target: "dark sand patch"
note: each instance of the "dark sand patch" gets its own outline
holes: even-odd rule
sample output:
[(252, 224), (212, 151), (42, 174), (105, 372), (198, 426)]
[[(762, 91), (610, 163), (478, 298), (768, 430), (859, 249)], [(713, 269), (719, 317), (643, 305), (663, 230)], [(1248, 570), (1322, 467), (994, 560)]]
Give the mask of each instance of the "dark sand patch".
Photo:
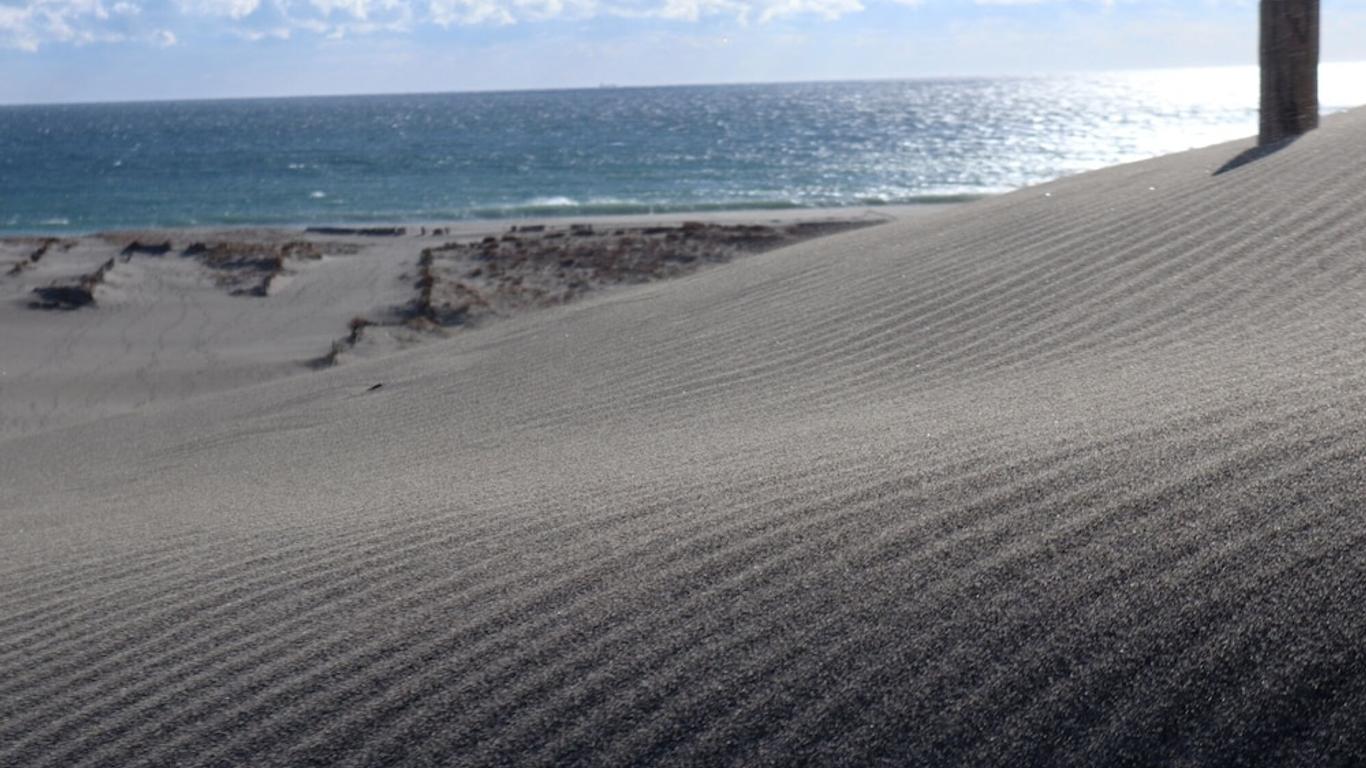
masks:
[(879, 219), (830, 220), (751, 224), (687, 221), (676, 224), (610, 225), (579, 223), (564, 225), (514, 225), (501, 235), (474, 236), (420, 249), (413, 286), (417, 295), (410, 303), (377, 317), (358, 316), (349, 323), (347, 336), (333, 343), (328, 353), (310, 363), (314, 368), (334, 365), (361, 342), (367, 328), (391, 328), (398, 325), (418, 331), (435, 332), (470, 327), (536, 309), (564, 305), (603, 289), (675, 278), (749, 254), (760, 253), (815, 238), (884, 223)]
[(582, 224), (512, 227), (507, 233), (424, 248), (418, 262), (418, 295), (409, 314), (411, 320), (447, 327), (469, 325), (492, 316), (504, 316), (529, 309), (560, 305), (606, 287), (643, 283), (683, 276), (706, 266), (725, 263), (743, 255), (763, 252), (815, 237), (869, 226), (881, 222), (863, 220), (745, 225), (697, 222), (643, 227), (607, 227)]
[[(37, 298), (29, 303), (30, 308), (46, 310), (71, 310), (94, 305), (96, 288), (104, 282), (109, 271), (114, 268), (115, 260), (111, 257), (96, 269), (70, 282), (60, 282), (34, 288), (32, 292)], [(46, 251), (45, 247), (34, 252), (40, 256)], [(30, 257), (30, 263), (36, 263), (38, 259)]]

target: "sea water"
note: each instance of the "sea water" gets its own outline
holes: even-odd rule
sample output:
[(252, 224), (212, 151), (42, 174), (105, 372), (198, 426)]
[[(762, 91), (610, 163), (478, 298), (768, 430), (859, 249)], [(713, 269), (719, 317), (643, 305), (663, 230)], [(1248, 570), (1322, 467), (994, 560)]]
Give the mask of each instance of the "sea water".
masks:
[[(66, 232), (156, 226), (336, 223), (931, 203), (999, 193), (1065, 175), (1255, 134), (1257, 71), (1249, 67), (1033, 77), (677, 87), (0, 107), (0, 232)], [(1366, 69), (1358, 65), (1324, 65), (1322, 100), (1328, 112), (1366, 102)]]

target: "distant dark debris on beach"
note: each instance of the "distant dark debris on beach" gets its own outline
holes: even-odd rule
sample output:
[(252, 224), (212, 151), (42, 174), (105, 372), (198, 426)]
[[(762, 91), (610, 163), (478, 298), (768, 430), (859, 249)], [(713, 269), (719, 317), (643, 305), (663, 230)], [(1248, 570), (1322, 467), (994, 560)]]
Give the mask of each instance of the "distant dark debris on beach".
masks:
[(849, 220), (779, 224), (725, 224), (690, 221), (675, 225), (632, 227), (603, 227), (579, 222), (560, 229), (536, 225), (511, 226), (505, 234), (452, 242), (422, 250), (418, 263), (417, 296), (406, 314), (406, 324), (422, 327), (465, 326), (491, 316), (506, 315), (519, 310), (563, 304), (596, 289), (614, 285), (640, 283), (680, 276), (708, 264), (724, 263), (737, 256), (769, 250), (810, 238), (879, 223)]
[(182, 255), (199, 259), (206, 267), (214, 272), (217, 283), (235, 295), (266, 296), (273, 282), (286, 271), (286, 263), (288, 259), (315, 260), (322, 258), (323, 252), (318, 244), (303, 239), (274, 244), (246, 241), (194, 242), (185, 248)]
[(156, 256), (163, 256), (170, 252), (172, 248), (170, 241), (166, 241), (154, 244), (145, 244), (135, 239), (121, 250), (120, 255), (123, 256), (125, 261), (130, 260), (132, 256), (136, 254)]
[(27, 269), (31, 268), (39, 262), (49, 251), (52, 247), (60, 242), (57, 238), (44, 238), (32, 252), (25, 258), (12, 264), (6, 275), (17, 275)]
[(95, 304), (95, 288), (104, 281), (107, 274), (114, 267), (115, 259), (111, 257), (95, 270), (80, 277), (73, 283), (55, 283), (51, 285), (34, 288), (33, 292), (38, 298), (31, 302), (29, 306), (36, 309), (55, 310), (72, 310)]
[[(337, 339), (327, 353), (309, 363), (312, 368), (335, 366), (345, 354), (355, 349), (372, 327), (398, 327), (423, 333), (465, 328), (525, 311), (568, 303), (598, 289), (616, 285), (645, 283), (685, 275), (706, 265), (723, 263), (742, 255), (766, 251), (806, 239), (883, 223), (879, 220), (835, 220), (770, 224), (718, 224), (690, 221), (675, 225), (611, 226), (575, 223), (560, 227), (537, 224), (514, 225), (501, 235), (473, 236), (420, 250), (412, 300), (407, 305), (393, 308), (384, 319), (353, 317), (345, 336)], [(432, 234), (445, 234), (443, 229), (432, 229)]]
[(338, 236), (367, 236), (394, 237), (406, 235), (408, 230), (404, 227), (368, 227), (360, 228), (319, 226), (321, 227), (309, 227), (305, 229), (305, 233)]

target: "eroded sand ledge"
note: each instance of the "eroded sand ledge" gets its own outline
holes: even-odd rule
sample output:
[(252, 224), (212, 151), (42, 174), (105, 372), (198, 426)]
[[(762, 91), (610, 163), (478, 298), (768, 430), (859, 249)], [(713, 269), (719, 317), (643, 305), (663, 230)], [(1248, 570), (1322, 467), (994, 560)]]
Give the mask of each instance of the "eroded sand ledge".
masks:
[(116, 765), (1352, 765), (1366, 747), (1366, 311), (1366, 111), (1342, 115), (1281, 151), (1229, 169), (1246, 141), (1083, 175), (940, 213), (799, 244), (689, 276), (521, 316), (403, 352), (0, 443), (0, 765)]
[(598, 295), (607, 289), (662, 280), (811, 238), (923, 213), (916, 208), (885, 211), (811, 211), (770, 214), (600, 218), (574, 222), (487, 222), (394, 226), (112, 232), (78, 237), (0, 237), (0, 326), (7, 355), (0, 367), (0, 437), (36, 432), (266, 381), (359, 358), (374, 357), (501, 319)]

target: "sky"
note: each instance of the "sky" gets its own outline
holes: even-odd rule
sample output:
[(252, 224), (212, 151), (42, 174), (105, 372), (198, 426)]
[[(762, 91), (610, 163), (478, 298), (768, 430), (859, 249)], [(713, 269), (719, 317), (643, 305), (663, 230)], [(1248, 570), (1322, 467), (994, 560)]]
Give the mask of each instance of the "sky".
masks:
[[(0, 103), (29, 103), (578, 87), (994, 75), (1163, 67), (1255, 64), (1258, 0), (0, 0)], [(1322, 0), (1324, 61), (1366, 61), (1366, 0)]]

